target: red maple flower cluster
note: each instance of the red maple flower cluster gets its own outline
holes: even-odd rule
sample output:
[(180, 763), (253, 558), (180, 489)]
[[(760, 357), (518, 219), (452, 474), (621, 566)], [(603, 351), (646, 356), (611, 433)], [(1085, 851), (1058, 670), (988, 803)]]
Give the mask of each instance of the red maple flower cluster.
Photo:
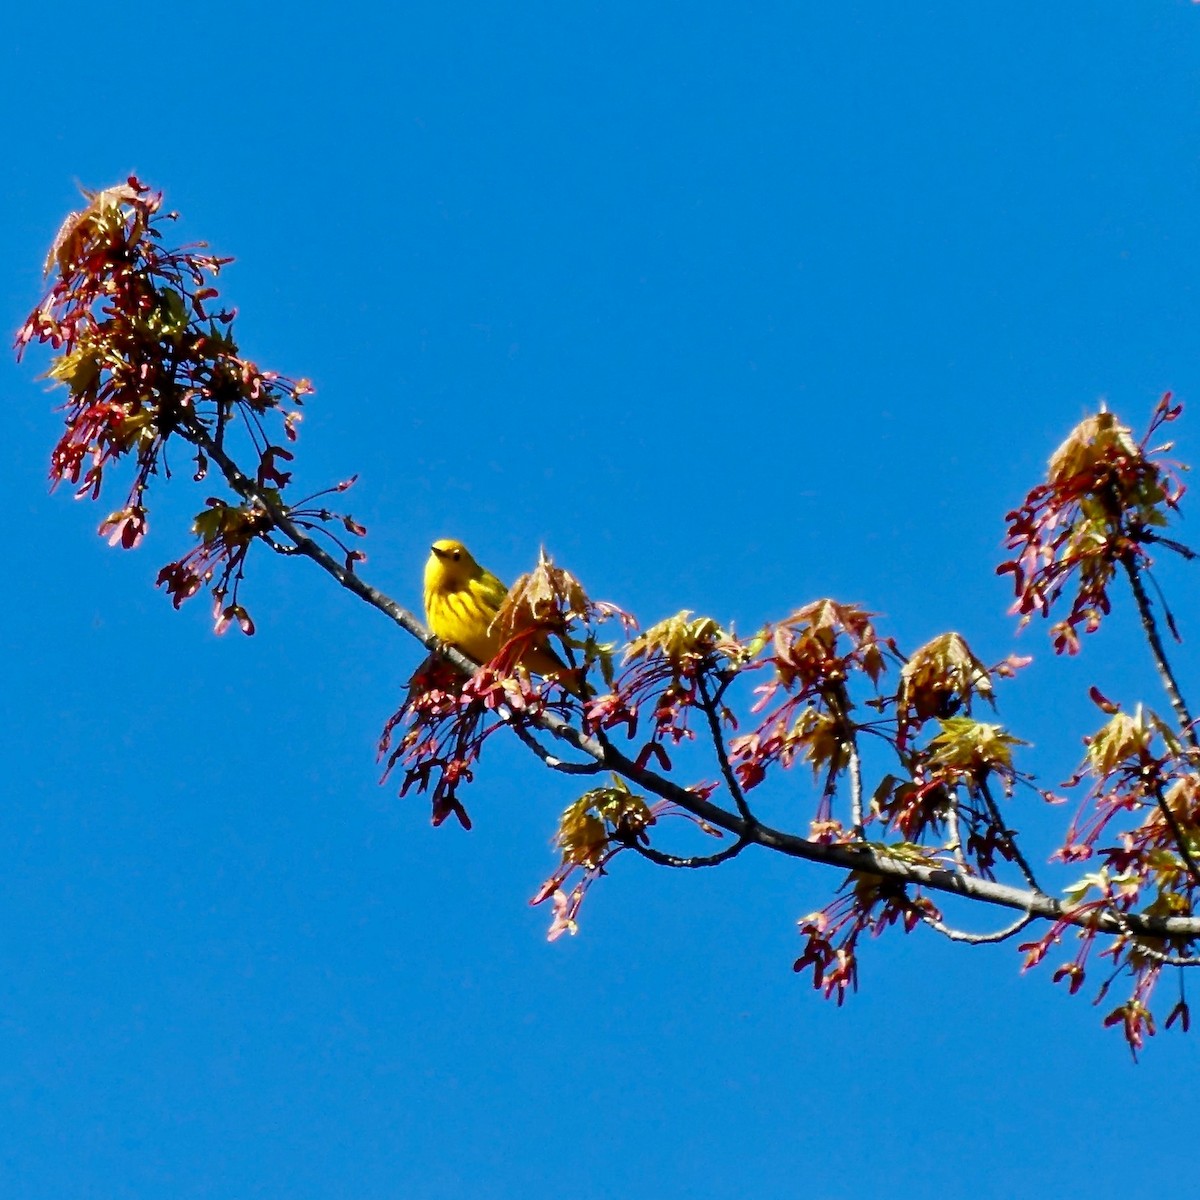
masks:
[(1167, 525), (1185, 490), (1178, 465), (1164, 457), (1171, 445), (1151, 447), (1150, 442), (1164, 425), (1177, 419), (1182, 410), (1166, 392), (1157, 403), (1146, 433), (1138, 443), (1112, 412), (1102, 411), (1082, 421), (1051, 458), (1046, 482), (1033, 488), (1020, 507), (1008, 514), (1007, 546), (1017, 554), (996, 569), (999, 574), (1012, 574), (1016, 597), (1012, 610), (1026, 622), (1037, 612), (1044, 616), (1072, 581), (1076, 581), (1068, 615), (1050, 628), (1056, 652), (1076, 654), (1080, 648), (1079, 631), (1094, 632), (1111, 609), (1109, 590), (1118, 567), (1149, 566), (1148, 544), (1158, 543), (1183, 554), (1187, 549), (1156, 532)]
[(176, 604), (212, 584), (218, 631), (235, 622), (248, 634), (254, 627), (236, 594), (251, 543), (268, 538), (282, 511), (304, 528), (330, 535), (346, 553), (348, 567), (363, 556), (343, 545), (327, 528), (330, 521), (357, 535), (364, 531), (351, 519), (310, 507), (315, 495), (289, 508), (281, 497), (290, 480), (291, 453), (270, 434), (265, 418), (274, 414), (284, 441), (295, 442), (301, 399), (313, 390), (308, 381), (265, 371), (240, 353), (233, 331), (235, 311), (220, 307), (213, 280), (231, 260), (206, 253), (202, 245), (165, 247), (164, 230), (177, 214), (162, 211), (162, 197), (132, 176), (125, 184), (87, 195), (87, 205), (64, 221), (46, 262), (52, 286), (17, 334), (18, 357), (30, 343), (46, 343), (55, 353), (47, 377), (67, 389), (63, 433), (51, 455), (51, 486), (69, 482), (80, 496), (100, 497), (107, 470), (127, 459), (134, 463), (134, 476), (124, 503), (101, 522), (100, 533), (127, 550), (139, 544), (148, 530), (147, 493), (155, 476), (169, 477), (168, 444), (184, 441), (198, 480), (206, 476), (210, 457), (226, 458), (227, 431), (239, 422), (258, 462), (233, 503), (211, 497), (193, 525), (200, 545), (163, 569), (158, 578)]

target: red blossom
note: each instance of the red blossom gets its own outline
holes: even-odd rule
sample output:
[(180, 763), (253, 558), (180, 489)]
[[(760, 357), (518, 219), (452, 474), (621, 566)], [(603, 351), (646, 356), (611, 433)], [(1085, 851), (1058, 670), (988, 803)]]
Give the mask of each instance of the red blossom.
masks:
[[(325, 525), (340, 520), (354, 536), (363, 531), (348, 518), (287, 507), (282, 497), (292, 475), (280, 466), (293, 456), (267, 436), (265, 418), (281, 421), (286, 440), (294, 441), (299, 405), (313, 385), (259, 367), (240, 353), (233, 331), (234, 310), (216, 307), (218, 292), (212, 281), (231, 260), (205, 253), (202, 244), (169, 248), (163, 233), (176, 214), (162, 212), (162, 197), (133, 177), (121, 185), (86, 195), (87, 204), (64, 221), (45, 264), (51, 287), (16, 335), (18, 358), (31, 343), (46, 343), (55, 354), (46, 375), (66, 390), (63, 433), (50, 457), (51, 484), (70, 483), (80, 496), (100, 497), (108, 470), (129, 461), (134, 472), (124, 505), (103, 521), (99, 532), (115, 545), (133, 549), (147, 534), (147, 493), (153, 478), (169, 476), (167, 445), (183, 440), (196, 463), (196, 478), (204, 478), (210, 453), (224, 453), (229, 430), (242, 429), (257, 458), (256, 481), (303, 528), (332, 539), (345, 553), (348, 564), (360, 560)], [(201, 537), (203, 543), (159, 575), (176, 605), (215, 578), (218, 633), (234, 621), (247, 633), (254, 627), (244, 608), (233, 599), (229, 570), (240, 579), (248, 544)], [(265, 537), (273, 524), (259, 508), (257, 536)], [(245, 491), (226, 507), (233, 508), (248, 500)]]
[(1051, 459), (1047, 481), (1031, 490), (1020, 508), (1008, 513), (1007, 547), (1017, 555), (997, 568), (998, 573), (1012, 575), (1016, 598), (1012, 609), (1026, 622), (1037, 612), (1046, 617), (1068, 586), (1074, 584), (1068, 615), (1051, 627), (1056, 652), (1074, 654), (1079, 650), (1079, 631), (1094, 632), (1111, 610), (1110, 586), (1121, 563), (1151, 564), (1147, 545), (1158, 542), (1185, 554), (1187, 549), (1162, 540), (1154, 531), (1166, 525), (1184, 492), (1178, 465), (1164, 456), (1171, 446), (1150, 447), (1149, 443), (1163, 425), (1176, 419), (1182, 411), (1167, 392), (1158, 402), (1145, 437), (1138, 443), (1114, 414), (1103, 410), (1080, 423)]
[(811, 969), (815, 988), (841, 1005), (848, 990), (857, 990), (858, 976), (857, 942), (863, 931), (877, 936), (898, 922), (908, 932), (923, 918), (940, 920), (940, 912), (927, 898), (919, 894), (909, 895), (903, 882), (855, 872), (850, 876), (843, 894), (817, 913), (810, 914), (799, 922), (800, 931), (805, 940), (805, 949), (792, 966), (795, 972)]

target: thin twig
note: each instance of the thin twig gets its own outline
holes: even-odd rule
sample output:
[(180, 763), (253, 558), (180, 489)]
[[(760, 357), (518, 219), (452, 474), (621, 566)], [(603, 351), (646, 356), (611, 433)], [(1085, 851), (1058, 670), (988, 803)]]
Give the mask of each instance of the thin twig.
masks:
[(662, 866), (677, 868), (695, 869), (716, 866), (737, 856), (751, 843), (747, 840), (740, 839), (720, 852), (705, 856), (681, 857), (657, 850), (650, 846), (643, 845), (631, 839), (623, 844), (648, 860)]
[(1170, 538), (1165, 537), (1148, 530), (1143, 530), (1139, 535), (1139, 541), (1162, 545), (1179, 554), (1187, 560), (1191, 561), (1200, 558), (1200, 554), (1184, 544)]
[(1016, 843), (1013, 831), (1010, 831), (991, 793), (986, 776), (981, 776), (978, 781), (979, 790), (984, 800), (993, 823), (1002, 834), (1015, 862), (1029, 885), (1036, 892), (1042, 892), (1031, 867)]
[(857, 743), (856, 728), (849, 718), (850, 701), (847, 686), (843, 682), (834, 688), (836, 703), (836, 715), (843, 744), (846, 748), (851, 792), (851, 818), (852, 828), (859, 840), (865, 837), (862, 795), (861, 762)]
[(1200, 956), (1190, 956), (1172, 955), (1152, 948), (1139, 941), (1131, 953), (1148, 957), (1163, 965), (1183, 968), (1200, 966)]
[(1126, 947), (1126, 962), (1122, 962), (1114, 955), (1117, 967), (1113, 975), (1104, 986), (1101, 995), (1134, 955), (1143, 955), (1163, 965), (1181, 967), (1200, 966), (1200, 956), (1173, 955), (1148, 945), (1134, 933), (1128, 923), (1129, 914), (1123, 913), (1118, 909), (1114, 909), (1121, 925), (1120, 932), (1120, 941)]
[(1181, 733), (1193, 750), (1200, 751), (1193, 720), (1182, 695), (1166, 654), (1148, 596), (1142, 581), (1133, 551), (1128, 551), (1119, 558), (1129, 580), (1145, 633), (1151, 649), (1159, 675), (1179, 723)]
[[(1126, 552), (1120, 560), (1127, 574), (1159, 674), (1179, 722), (1181, 733), (1194, 751), (1200, 752), (1194, 723), (1169, 663), (1135, 557), (1132, 552)], [(1185, 835), (1167, 804), (1160, 785), (1155, 782), (1154, 793), (1159, 808), (1172, 831), (1178, 849), (1194, 882), (1200, 883), (1200, 871), (1190, 853)]]
[(505, 722), (523, 744), (527, 746), (547, 767), (565, 774), (578, 775), (591, 775), (603, 772), (605, 768), (603, 764), (594, 760), (582, 763), (571, 762), (560, 759), (553, 755), (533, 737), (528, 728), (525, 720), (512, 716)]
[(1200, 885), (1200, 871), (1189, 850), (1185, 833), (1168, 804), (1160, 780), (1156, 779), (1151, 786), (1159, 809), (1172, 832), (1178, 850), (1185, 863), (1194, 883)]
[(1025, 913), (1012, 924), (999, 931), (988, 934), (974, 934), (954, 929), (946, 925), (941, 921), (926, 914), (922, 914), (921, 919), (927, 925), (950, 940), (975, 945), (990, 944), (1002, 942), (1010, 938), (1028, 926), (1035, 919), (1031, 913)]
[(720, 706), (726, 692), (737, 677), (738, 672), (730, 668), (726, 668), (717, 672), (717, 676), (719, 681), (717, 689), (713, 696), (713, 702), (715, 706)]
[(1168, 629), (1177, 643), (1182, 642), (1182, 638), (1178, 631), (1174, 616), (1161, 585), (1153, 572), (1147, 568), (1145, 572), (1154, 588), (1155, 593), (1162, 608), (1165, 621)]
[(305, 534), (289, 516), (285, 507), (241, 471), (224, 449), (215, 442), (200, 419), (194, 415), (181, 419), (181, 431), (219, 467), (232, 488), (244, 499), (257, 505), (269, 515), (276, 528), (290, 539), (298, 552), (314, 561), (346, 588), (387, 615), (429, 649), (441, 652), (464, 673), (473, 673), (477, 665), (464, 655), (446, 649), (415, 615), (382, 592), (366, 583)]
[(957, 788), (949, 788), (948, 793), (950, 801), (947, 812), (947, 827), (950, 838), (950, 848), (956, 863), (964, 873), (968, 870), (960, 829), (958, 811), (958, 793)]
[(757, 824), (757, 820), (750, 809), (729, 760), (724, 741), (723, 731), (721, 730), (715, 702), (710, 698), (703, 670), (696, 675), (697, 686), (708, 722), (715, 750), (726, 785), (742, 819), (750, 824)]
[(856, 740), (852, 739), (850, 743), (848, 767), (849, 771), (851, 791), (851, 814), (853, 831), (861, 839), (865, 837), (862, 797), (861, 765)]

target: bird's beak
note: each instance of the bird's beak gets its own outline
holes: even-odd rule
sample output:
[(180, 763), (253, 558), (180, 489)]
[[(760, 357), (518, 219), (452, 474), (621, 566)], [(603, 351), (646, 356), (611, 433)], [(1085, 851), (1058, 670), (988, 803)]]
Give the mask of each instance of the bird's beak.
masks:
[(447, 556), (446, 552), (442, 551), (435, 545), (430, 547), (433, 554), (440, 559), (445, 559)]

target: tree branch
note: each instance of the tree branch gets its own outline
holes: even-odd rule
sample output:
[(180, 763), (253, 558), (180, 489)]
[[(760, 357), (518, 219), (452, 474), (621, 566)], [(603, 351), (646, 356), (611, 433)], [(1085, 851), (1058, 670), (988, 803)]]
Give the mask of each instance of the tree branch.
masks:
[[(746, 819), (637, 764), (610, 743), (603, 744), (552, 712), (530, 720), (608, 769), (743, 841), (798, 859), (912, 883), (930, 889), (1073, 926), (1109, 932), (1126, 931), (1149, 937), (1200, 938), (1200, 917), (1159, 917), (1074, 910), (1053, 897), (931, 865), (917, 864), (872, 847), (817, 843)], [(414, 614), (346, 568), (295, 525), (284, 509), (241, 471), (194, 414), (182, 421), (190, 439), (217, 464), (237, 494), (267, 511), (277, 529), (293, 542), (298, 552), (311, 559), (347, 589), (389, 617), (429, 649), (437, 651), (466, 675), (474, 672), (478, 665), (455, 649), (443, 646)]]
[(560, 759), (553, 755), (532, 736), (524, 718), (519, 718), (510, 713), (504, 722), (514, 733), (547, 767), (565, 774), (576, 775), (593, 775), (605, 771), (604, 765), (594, 760), (582, 763), (571, 762)]
[(1148, 639), (1159, 675), (1180, 725), (1180, 732), (1193, 750), (1200, 752), (1200, 743), (1197, 739), (1194, 723), (1167, 658), (1147, 593), (1141, 579), (1139, 569), (1131, 550), (1121, 555), (1120, 560), (1129, 580), (1144, 631)]
[(622, 843), (648, 860), (662, 866), (693, 869), (715, 866), (732, 859), (742, 852), (749, 844), (746, 840), (740, 839), (720, 852), (705, 856), (682, 857), (659, 851), (650, 846), (643, 845), (633, 840)]
[(1141, 942), (1138, 942), (1135, 949), (1131, 951), (1132, 955), (1144, 955), (1164, 965), (1183, 968), (1200, 966), (1200, 956), (1191, 956), (1171, 955), (1148, 946)]
[(1175, 552), (1190, 561), (1200, 558), (1200, 554), (1174, 539), (1162, 536), (1150, 530), (1142, 530), (1139, 535), (1139, 541), (1162, 545)]
[(973, 945), (991, 944), (1005, 941), (1027, 927), (1035, 919), (1031, 913), (1025, 913), (1012, 924), (998, 931), (988, 934), (974, 934), (954, 929), (946, 925), (942, 921), (922, 913), (921, 919), (927, 925), (950, 940)]
[(791, 857), (913, 883), (929, 889), (1027, 913), (1034, 917), (1107, 932), (1131, 931), (1145, 936), (1200, 938), (1200, 917), (1158, 917), (1073, 910), (1069, 905), (1049, 895), (950, 870), (945, 867), (915, 863), (872, 846), (820, 843), (758, 823), (750, 827), (743, 819), (629, 759), (615, 747), (604, 748), (555, 714), (546, 714), (540, 719), (544, 727), (585, 753), (601, 756), (605, 766), (663, 799), (667, 799), (705, 821), (750, 842)]
[(997, 829), (1002, 833), (1013, 858), (1026, 881), (1035, 892), (1042, 892), (1030, 865), (1018, 847), (1012, 832), (1008, 828), (992, 795), (986, 777), (981, 777), (978, 781), (978, 787), (987, 807), (990, 816)]
[(848, 768), (851, 792), (851, 817), (852, 829), (859, 839), (865, 838), (862, 796), (861, 763), (857, 742), (856, 730), (848, 715), (851, 705), (848, 689), (842, 682), (833, 690), (836, 701), (836, 716), (843, 741), (847, 749)]
[(1194, 883), (1200, 884), (1200, 871), (1189, 850), (1185, 834), (1168, 804), (1160, 781), (1155, 778), (1152, 789), (1159, 809), (1172, 832), (1178, 850), (1185, 863)]
[(727, 788), (743, 820), (751, 824), (757, 824), (757, 820), (750, 809), (729, 760), (715, 702), (710, 696), (703, 672), (697, 674), (697, 684), (703, 707), (707, 717), (714, 747)]
[(851, 817), (853, 830), (860, 839), (865, 837), (862, 796), (861, 765), (856, 738), (852, 737), (849, 744), (849, 755), (848, 768), (850, 777), (851, 795)]
[(218, 466), (234, 491), (245, 500), (258, 506), (269, 515), (275, 527), (291, 541), (296, 551), (314, 561), (346, 588), (387, 615), (429, 649), (442, 653), (464, 673), (473, 673), (477, 666), (469, 658), (443, 646), (415, 615), (382, 592), (366, 583), (311, 538), (289, 517), (287, 509), (245, 475), (220, 444), (216, 442), (198, 416), (191, 412), (180, 421), (180, 430)]
[(950, 802), (947, 811), (947, 830), (950, 840), (950, 848), (956, 863), (963, 872), (967, 872), (968, 868), (961, 835), (958, 811), (959, 796), (957, 788), (950, 788), (948, 792)]

